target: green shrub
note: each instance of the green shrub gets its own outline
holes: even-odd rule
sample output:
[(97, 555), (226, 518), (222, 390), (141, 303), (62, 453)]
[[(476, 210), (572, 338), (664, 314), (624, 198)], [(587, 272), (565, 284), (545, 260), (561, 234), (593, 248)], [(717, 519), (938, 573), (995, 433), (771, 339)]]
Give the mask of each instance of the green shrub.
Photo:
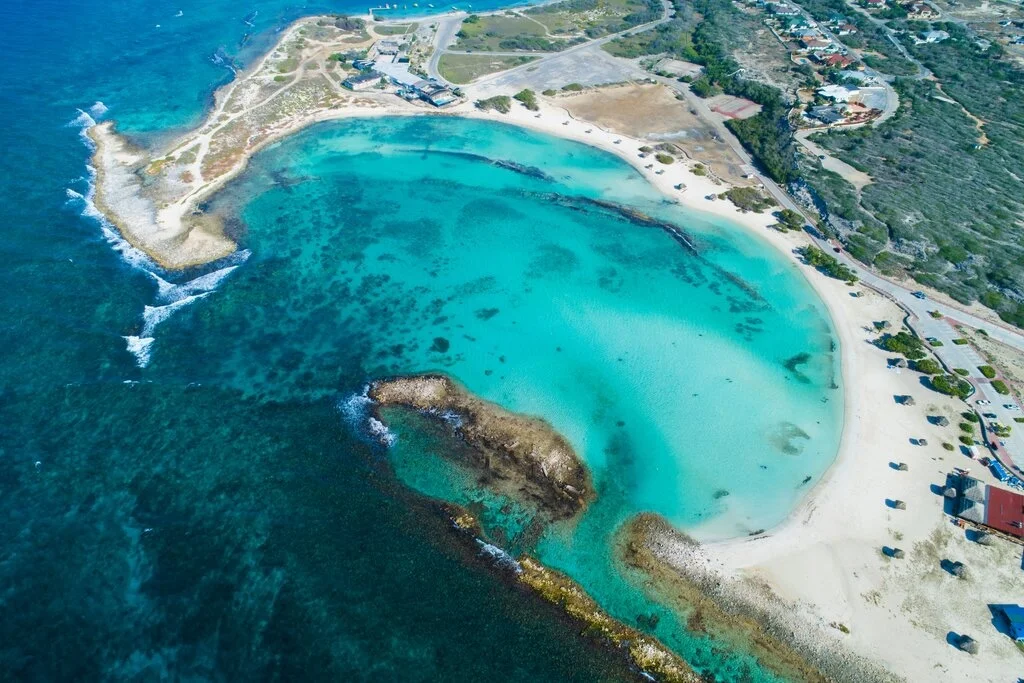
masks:
[(965, 411), (960, 415), (967, 421), (973, 423), (979, 423), (980, 419), (977, 414), (971, 411)]
[(1010, 391), (1004, 380), (992, 380), (990, 384), (994, 390), (998, 393), (1002, 395), (1009, 395)]
[(970, 374), (968, 370), (963, 368), (954, 368), (954, 372), (959, 375), (962, 376), (967, 376)]
[(552, 89), (547, 89), (542, 92), (543, 95), (548, 96), (553, 96), (557, 94), (557, 91)]
[(898, 353), (911, 360), (919, 360), (925, 358), (926, 354), (925, 348), (920, 339), (905, 331), (901, 331), (894, 335), (885, 335), (880, 339), (878, 343), (881, 348), (894, 353)]
[(966, 345), (968, 344), (968, 340), (963, 338), (956, 338), (952, 340), (953, 344), (958, 345)]
[(959, 436), (959, 441), (966, 446), (970, 447), (974, 445), (974, 439), (970, 436), (964, 435)]
[(758, 189), (751, 187), (734, 187), (723, 193), (733, 204), (742, 210), (760, 213), (776, 204), (774, 200), (764, 195)]
[(963, 422), (959, 424), (959, 429), (967, 434), (974, 435), (974, 427), (971, 423)]
[[(796, 249), (797, 254), (808, 264), (830, 277), (848, 282), (856, 282), (858, 278), (852, 270), (827, 253), (811, 245), (807, 245)], [(919, 355), (907, 358), (922, 358), (925, 354), (922, 347)]]
[(934, 311), (930, 311), (929, 314), (932, 318), (936, 319), (940, 319), (944, 316), (943, 315), (942, 313), (936, 310)]
[(1024, 423), (1024, 417), (1019, 416), (1013, 418), (1016, 423)]
[(661, 163), (666, 165), (674, 163), (674, 158), (670, 155), (663, 153), (659, 153), (655, 155), (656, 160)]
[(989, 379), (993, 379), (996, 375), (996, 371), (992, 366), (988, 365), (977, 366), (979, 370), (983, 376)]
[(954, 375), (937, 375), (929, 378), (929, 383), (932, 389), (944, 394), (964, 399), (968, 398), (972, 392), (972, 386), (966, 381)]
[(950, 451), (954, 451), (955, 449), (954, 445), (947, 442), (943, 442), (942, 445), (945, 450)]
[(798, 230), (802, 229), (804, 222), (803, 216), (797, 212), (789, 209), (782, 209), (775, 212), (774, 216), (778, 219), (779, 223), (776, 227), (783, 231), (790, 230)]
[(940, 364), (936, 360), (929, 358), (924, 358), (924, 359), (913, 362), (913, 369), (924, 374), (931, 375), (941, 374), (943, 370)]
[(528, 110), (535, 111), (539, 109), (534, 91), (528, 89), (524, 89), (515, 95), (514, 94), (514, 99), (520, 101)]
[(568, 92), (578, 92), (583, 90), (585, 87), (578, 83), (571, 83), (562, 87), (562, 90)]
[(510, 96), (500, 95), (485, 99), (476, 101), (474, 106), (483, 111), (493, 110), (505, 114), (511, 110), (511, 100)]
[(640, 146), (639, 151), (646, 154), (654, 151), (655, 150), (651, 147), (646, 145), (641, 147)]
[(706, 176), (707, 172), (706, 168), (701, 164), (697, 163), (693, 168), (692, 171), (694, 175), (701, 176)]

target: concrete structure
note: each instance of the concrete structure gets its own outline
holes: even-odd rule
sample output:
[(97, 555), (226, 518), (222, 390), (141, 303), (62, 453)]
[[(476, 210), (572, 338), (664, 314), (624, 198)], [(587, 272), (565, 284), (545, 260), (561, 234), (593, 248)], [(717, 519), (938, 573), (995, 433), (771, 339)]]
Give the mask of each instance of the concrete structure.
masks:
[(374, 44), (374, 48), (378, 55), (397, 55), (399, 52), (399, 45), (396, 41), (390, 40), (381, 40)]
[(343, 85), (347, 88), (354, 91), (360, 91), (369, 89), (375, 87), (380, 81), (382, 77), (380, 73), (371, 70), (354, 75), (343, 81)]
[(438, 107), (443, 106), (456, 100), (454, 93), (446, 87), (434, 81), (426, 80), (421, 80), (411, 86), (417, 93), (423, 99)]

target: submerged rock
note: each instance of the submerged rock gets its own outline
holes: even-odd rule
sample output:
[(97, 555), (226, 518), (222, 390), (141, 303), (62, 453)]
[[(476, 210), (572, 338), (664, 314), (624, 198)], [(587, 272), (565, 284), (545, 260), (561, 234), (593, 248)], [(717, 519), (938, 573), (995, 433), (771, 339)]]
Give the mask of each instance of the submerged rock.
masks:
[(546, 422), (540, 419), (516, 414), (475, 396), (446, 376), (431, 374), (375, 381), (370, 385), (369, 396), (380, 406), (405, 406), (434, 417), (465, 444), (471, 460), (470, 465), (484, 471), (488, 485), (502, 493), (536, 505), (554, 518), (569, 518), (581, 511), (593, 498), (593, 488), (588, 471), (569, 443)]

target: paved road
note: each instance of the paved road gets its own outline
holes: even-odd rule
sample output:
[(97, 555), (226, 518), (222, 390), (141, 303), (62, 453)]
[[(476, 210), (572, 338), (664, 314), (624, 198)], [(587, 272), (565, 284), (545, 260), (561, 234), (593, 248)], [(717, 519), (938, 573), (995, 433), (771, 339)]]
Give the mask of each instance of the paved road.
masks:
[(433, 51), (426, 67), (428, 75), (449, 86), (453, 86), (441, 76), (438, 69), (438, 64), (448, 45), (452, 43), (466, 14), (460, 13), (442, 15), (438, 20), (438, 26), (434, 36)]

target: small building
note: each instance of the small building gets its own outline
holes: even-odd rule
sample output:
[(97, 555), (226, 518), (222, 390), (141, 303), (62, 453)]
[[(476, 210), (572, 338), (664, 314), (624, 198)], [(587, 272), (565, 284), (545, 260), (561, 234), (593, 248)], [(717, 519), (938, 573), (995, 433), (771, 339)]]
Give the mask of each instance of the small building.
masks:
[(918, 2), (910, 5), (907, 9), (909, 17), (915, 19), (927, 19), (936, 18), (940, 15), (931, 5), (922, 2)]
[(926, 43), (939, 43), (949, 38), (951, 36), (946, 31), (938, 30), (929, 30), (921, 34), (921, 39)]
[(368, 59), (357, 59), (352, 62), (353, 67), (360, 71), (365, 70), (372, 69), (375, 64), (374, 60)]
[(870, 8), (880, 9), (886, 6), (886, 0), (865, 0), (865, 5)]
[(413, 84), (413, 88), (420, 96), (423, 99), (438, 107), (448, 104), (456, 100), (456, 96), (451, 90), (444, 86), (433, 80), (420, 80)]
[(380, 82), (382, 75), (375, 71), (370, 70), (348, 77), (343, 83), (344, 87), (354, 91), (360, 91), (369, 89), (376, 86)]
[(831, 68), (846, 69), (854, 63), (853, 59), (845, 55), (837, 54), (822, 54), (816, 56), (816, 60), (827, 68)]
[(836, 102), (848, 102), (860, 93), (859, 89), (851, 86), (831, 84), (820, 88), (816, 91), (821, 97), (832, 100)]
[(800, 39), (800, 43), (803, 50), (809, 52), (817, 50), (824, 50), (830, 46), (831, 42), (826, 39), (819, 37), (808, 37)]
[(377, 55), (397, 55), (400, 50), (399, 44), (395, 41), (391, 40), (380, 40), (374, 45)]
[(1015, 640), (1019, 641), (1024, 640), (1024, 607), (1017, 605), (1003, 605), (998, 608), (1003, 615), (1007, 622), (1010, 636)]
[(847, 22), (843, 22), (838, 25), (835, 30), (837, 34), (841, 36), (850, 35), (857, 33), (857, 27), (853, 23)]
[(843, 113), (836, 106), (818, 106), (810, 109), (806, 114), (807, 118), (815, 120), (828, 125), (836, 124), (844, 119)]
[(770, 13), (780, 17), (798, 16), (802, 14), (800, 10), (794, 7), (784, 3), (771, 3), (768, 7)]

